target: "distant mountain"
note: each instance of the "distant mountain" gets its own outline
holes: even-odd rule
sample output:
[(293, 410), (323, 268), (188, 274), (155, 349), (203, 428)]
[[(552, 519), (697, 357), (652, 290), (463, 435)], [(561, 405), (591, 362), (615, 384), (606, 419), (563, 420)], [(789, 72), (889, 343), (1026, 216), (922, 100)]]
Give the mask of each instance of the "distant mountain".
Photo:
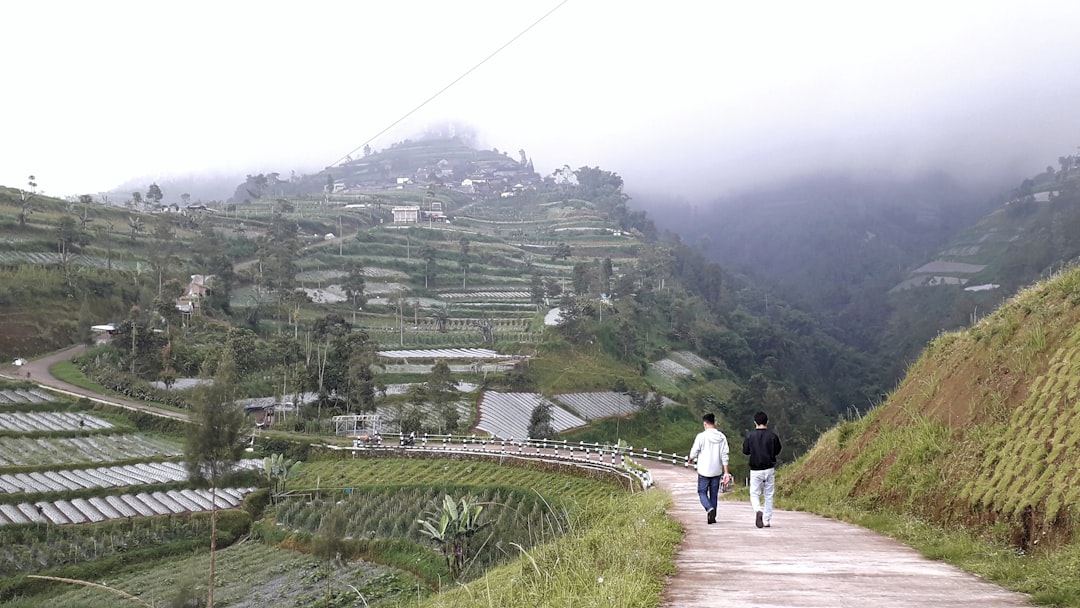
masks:
[(436, 186), (456, 187), (468, 178), (500, 190), (520, 183), (526, 185), (538, 183), (541, 177), (534, 172), (531, 161), (521, 151), (518, 158), (493, 150), (476, 150), (459, 137), (430, 137), (417, 140), (405, 140), (380, 151), (371, 151), (359, 158), (347, 160), (340, 164), (309, 175), (294, 176), (284, 179), (277, 173), (248, 175), (244, 181), (233, 189), (230, 201), (239, 202), (274, 196), (297, 196), (321, 194), (327, 191), (346, 194), (395, 189), (414, 189)]
[(156, 183), (162, 190), (164, 204), (181, 203), (183, 194), (189, 194), (191, 203), (219, 201), (224, 201), (231, 196), (238, 182), (244, 179), (243, 174), (225, 173), (196, 174), (135, 178), (116, 187), (107, 193), (110, 204), (121, 205), (132, 198), (132, 192), (139, 192), (144, 198), (150, 185)]
[(686, 241), (700, 244), (708, 256), (733, 271), (742, 273), (794, 304), (814, 313), (839, 339), (864, 351), (877, 351), (879, 338), (885, 333), (889, 309), (888, 290), (903, 280), (904, 274), (996, 205), (984, 193), (967, 191), (945, 176), (935, 175), (904, 181), (827, 176), (807, 178), (714, 201), (709, 206), (648, 209), (658, 226), (678, 233)]

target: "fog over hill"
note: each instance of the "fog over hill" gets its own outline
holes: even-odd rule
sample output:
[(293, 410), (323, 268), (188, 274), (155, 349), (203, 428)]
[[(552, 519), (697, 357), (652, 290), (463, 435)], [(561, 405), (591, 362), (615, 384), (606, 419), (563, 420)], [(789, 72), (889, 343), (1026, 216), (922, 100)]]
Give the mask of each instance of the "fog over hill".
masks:
[[(793, 176), (829, 172), (890, 171), (897, 180), (939, 169), (971, 184), (1033, 173), (1043, 161), (1076, 147), (1080, 121), (1074, 102), (1080, 82), (1065, 66), (1076, 64), (1080, 50), (1074, 39), (1080, 5), (1059, 0), (1031, 4), (914, 2), (893, 6), (836, 0), (810, 5), (651, 4), (570, 1), (546, 6), (482, 0), (468, 9), (419, 0), (396, 3), (362, 3), (336, 8), (331, 19), (318, 6), (256, 11), (242, 5), (67, 7), (65, 20), (57, 21), (48, 5), (12, 2), (0, 9), (4, 22), (21, 24), (0, 40), (0, 52), (30, 55), (3, 67), (5, 78), (29, 94), (10, 96), (0, 126), (7, 144), (0, 149), (0, 184), (21, 188), (33, 174), (41, 191), (61, 195), (102, 192), (137, 176), (318, 171), (367, 143), (380, 150), (434, 124), (471, 123), (484, 147), (527, 151), (542, 176), (561, 166), (600, 166), (624, 176), (629, 190), (703, 202)], [(158, 41), (131, 52), (130, 34), (151, 21)], [(105, 82), (134, 94), (78, 94), (101, 89)], [(276, 36), (288, 37), (289, 44), (266, 44)], [(202, 40), (200, 45), (174, 44), (174, 40)]]

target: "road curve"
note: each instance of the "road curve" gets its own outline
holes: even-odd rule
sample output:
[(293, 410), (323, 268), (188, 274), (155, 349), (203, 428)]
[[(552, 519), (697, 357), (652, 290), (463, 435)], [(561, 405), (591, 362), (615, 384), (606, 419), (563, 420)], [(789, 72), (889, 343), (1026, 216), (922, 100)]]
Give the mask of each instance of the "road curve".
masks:
[(29, 380), (41, 386), (77, 397), (85, 397), (93, 401), (133, 410), (137, 410), (172, 419), (188, 421), (187, 414), (150, 405), (142, 402), (104, 395), (71, 384), (58, 379), (51, 374), (50, 367), (56, 363), (73, 358), (87, 349), (86, 345), (78, 345), (36, 360), (30, 361), (18, 368), (8, 366), (0, 373), (0, 377), (16, 380)]
[(671, 493), (675, 503), (669, 513), (685, 527), (686, 535), (676, 554), (676, 574), (667, 581), (662, 606), (676, 608), (716, 607), (733, 608), (886, 608), (989, 608), (1030, 606), (1026, 596), (1006, 589), (943, 562), (931, 561), (905, 545), (864, 528), (803, 512), (775, 511), (771, 528), (756, 529), (753, 510), (745, 501), (720, 501), (716, 525), (708, 525), (696, 492), (696, 472), (692, 469), (649, 463), (655, 484)]

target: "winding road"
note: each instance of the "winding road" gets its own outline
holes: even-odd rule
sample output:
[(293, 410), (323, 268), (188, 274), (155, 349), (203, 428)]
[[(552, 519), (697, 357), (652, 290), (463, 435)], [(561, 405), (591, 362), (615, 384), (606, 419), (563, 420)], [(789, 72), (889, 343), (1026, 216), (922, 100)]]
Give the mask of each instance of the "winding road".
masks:
[[(672, 494), (674, 504), (669, 512), (687, 531), (676, 553), (676, 573), (667, 582), (661, 606), (668, 608), (896, 608), (996, 608), (1030, 606), (1027, 596), (1010, 591), (947, 564), (930, 560), (903, 544), (863, 528), (803, 512), (776, 510), (770, 529), (755, 528), (752, 508), (744, 501), (721, 500), (715, 525), (707, 525), (696, 492), (696, 473), (687, 467), (649, 462), (649, 468), (656, 486)], [(68, 394), (177, 419), (186, 419), (187, 415), (134, 401), (101, 395), (56, 379), (48, 370), (56, 362), (70, 358), (86, 349), (79, 345), (18, 367), (0, 370), (0, 377), (27, 379)]]

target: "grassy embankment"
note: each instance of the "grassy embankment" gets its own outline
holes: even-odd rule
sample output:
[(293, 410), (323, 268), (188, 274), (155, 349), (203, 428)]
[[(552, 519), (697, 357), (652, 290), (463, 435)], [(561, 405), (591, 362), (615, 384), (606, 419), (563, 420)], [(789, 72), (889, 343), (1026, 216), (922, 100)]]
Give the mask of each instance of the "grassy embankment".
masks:
[(970, 329), (943, 335), (931, 343), (890, 398), (863, 418), (844, 422), (821, 437), (813, 450), (783, 473), (781, 506), (800, 508), (859, 523), (907, 542), (933, 558), (945, 560), (1013, 589), (1032, 594), (1035, 603), (1059, 606), (1080, 606), (1080, 544), (1076, 537), (1080, 517), (1080, 461), (1071, 456), (1080, 438), (1080, 269), (1073, 269), (1026, 290)]

